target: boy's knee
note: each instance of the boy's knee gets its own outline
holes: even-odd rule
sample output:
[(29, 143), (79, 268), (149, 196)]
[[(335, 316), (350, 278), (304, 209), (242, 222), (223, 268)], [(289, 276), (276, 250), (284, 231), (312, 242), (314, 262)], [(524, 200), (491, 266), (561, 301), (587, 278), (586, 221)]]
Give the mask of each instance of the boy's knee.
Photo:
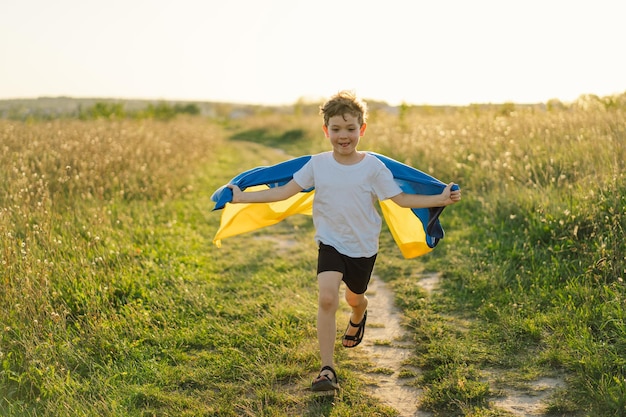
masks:
[(362, 305), (367, 302), (364, 294), (358, 294), (347, 292), (345, 295), (346, 302), (347, 302), (349, 306), (354, 307), (358, 307)]
[(319, 308), (326, 311), (332, 310), (336, 310), (338, 306), (338, 295), (327, 293), (320, 293), (318, 300)]

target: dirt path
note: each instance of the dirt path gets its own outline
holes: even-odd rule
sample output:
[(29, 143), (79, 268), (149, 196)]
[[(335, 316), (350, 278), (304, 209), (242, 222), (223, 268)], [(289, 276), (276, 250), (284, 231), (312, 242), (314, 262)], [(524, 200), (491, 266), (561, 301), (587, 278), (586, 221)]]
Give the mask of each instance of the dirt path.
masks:
[[(418, 410), (417, 407), (422, 391), (408, 384), (420, 374), (420, 370), (406, 365), (404, 361), (411, 355), (410, 342), (406, 341), (407, 337), (406, 330), (401, 326), (402, 316), (400, 310), (395, 306), (393, 293), (386, 283), (374, 275), (367, 293), (370, 303), (368, 309), (368, 322), (365, 338), (360, 348), (372, 364), (372, 369), (363, 376), (370, 381), (371, 393), (384, 403), (398, 411), (401, 417), (430, 417), (432, 413)], [(555, 389), (564, 385), (562, 378), (542, 378), (529, 384), (522, 390), (508, 390), (496, 389), (503, 395), (492, 399), (492, 405), (517, 417), (534, 417), (544, 415), (544, 402)], [(416, 282), (428, 293), (437, 290), (440, 278), (440, 274), (427, 274)], [(502, 376), (494, 371), (485, 376), (491, 384)]]
[(397, 410), (402, 417), (422, 417), (433, 416), (429, 413), (417, 410), (417, 403), (421, 395), (421, 390), (407, 384), (416, 377), (403, 377), (400, 371), (407, 371), (406, 374), (419, 375), (419, 369), (405, 365), (404, 361), (411, 355), (410, 344), (406, 341), (406, 333), (401, 324), (401, 311), (395, 306), (393, 293), (385, 283), (377, 277), (373, 275), (367, 294), (370, 301), (368, 308), (368, 320), (365, 338), (361, 347), (377, 371), (367, 376), (372, 381), (370, 387), (374, 395), (387, 405)]

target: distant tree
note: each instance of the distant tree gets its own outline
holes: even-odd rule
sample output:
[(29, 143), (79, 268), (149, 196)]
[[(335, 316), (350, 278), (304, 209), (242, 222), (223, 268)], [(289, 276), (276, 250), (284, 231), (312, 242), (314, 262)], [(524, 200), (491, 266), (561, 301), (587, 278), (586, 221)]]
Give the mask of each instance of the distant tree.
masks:
[(200, 109), (197, 104), (190, 103), (188, 104), (183, 106), (183, 105), (178, 104), (174, 106), (175, 113), (179, 113), (192, 115), (196, 115), (200, 114)]
[(85, 119), (111, 119), (122, 118), (127, 117), (124, 108), (124, 104), (120, 103), (115, 103), (97, 102), (92, 106), (85, 109), (79, 109), (79, 118), (84, 120)]
[(503, 116), (509, 116), (514, 112), (515, 112), (516, 108), (515, 104), (512, 102), (506, 102), (502, 104), (501, 104), (498, 110), (498, 113)]
[(560, 100), (556, 99), (550, 99), (546, 104), (546, 109), (549, 111), (563, 110), (567, 108)]

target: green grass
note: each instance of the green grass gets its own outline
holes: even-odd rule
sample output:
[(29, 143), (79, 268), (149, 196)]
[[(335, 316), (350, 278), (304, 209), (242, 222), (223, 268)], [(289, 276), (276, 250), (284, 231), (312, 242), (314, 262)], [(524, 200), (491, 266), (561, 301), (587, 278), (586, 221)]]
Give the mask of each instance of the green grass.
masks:
[[(436, 409), (448, 401), (458, 412), (482, 405), (480, 369), (497, 368), (512, 372), (513, 382), (540, 375), (566, 374), (567, 395), (556, 395), (548, 408), (556, 413), (626, 416), (624, 389), (626, 371), (624, 310), (626, 263), (625, 227), (626, 193), (624, 170), (626, 135), (623, 111), (583, 111), (571, 109), (557, 114), (519, 111), (514, 117), (491, 116), (467, 117), (459, 113), (447, 118), (424, 118), (414, 125), (417, 132), (404, 133), (414, 140), (399, 151), (392, 140), (374, 142), (396, 158), (423, 158), (445, 179), (463, 178), (464, 201), (442, 214), (450, 233), (439, 249), (424, 259), (427, 269), (444, 272), (443, 292), (426, 302), (411, 280), (411, 270), (394, 259), (386, 276), (397, 276), (394, 281), (399, 302), (407, 312), (419, 343), (416, 364), (434, 369), (426, 375), (427, 395), (424, 404)], [(469, 319), (470, 327), (458, 323), (458, 319)]]
[[(218, 124), (194, 116), (165, 122), (147, 120), (18, 122), (0, 121), (0, 233), (0, 414), (10, 416), (311, 416), (396, 415), (366, 393), (361, 359), (336, 344), (342, 390), (335, 398), (315, 397), (306, 391), (319, 368), (315, 330), (316, 300), (315, 253), (311, 220), (300, 216), (254, 234), (227, 239), (220, 250), (211, 244), (220, 216), (211, 212), (210, 193), (242, 169), (279, 162), (288, 156), (267, 146), (277, 146), (295, 156), (325, 149), (317, 116), (266, 115)], [(361, 148), (382, 152), (432, 173), (443, 180), (456, 180), (464, 190), (464, 202), (446, 210), (441, 217), (448, 236), (433, 253), (416, 260), (403, 260), (387, 232), (382, 234), (377, 273), (394, 288), (416, 348), (409, 364), (423, 369), (415, 382), (425, 391), (420, 406), (438, 415), (505, 416), (488, 401), (502, 388), (519, 387), (542, 376), (564, 376), (567, 385), (549, 400), (548, 409), (555, 415), (626, 416), (625, 240), (626, 182), (623, 175), (626, 157), (623, 109), (573, 107), (545, 112), (530, 108), (497, 110), (468, 108), (438, 113), (403, 109), (402, 118), (374, 112)], [(428, 297), (416, 284), (415, 275), (424, 269), (443, 273), (441, 290)], [(495, 371), (507, 376), (489, 384), (487, 377)], [(292, 245), (278, 248), (274, 240), (285, 237)], [(238, 142), (256, 138), (256, 144)]]
[[(316, 298), (315, 257), (310, 219), (296, 218), (265, 232), (230, 240), (219, 250), (210, 243), (219, 223), (219, 213), (211, 213), (210, 194), (244, 165), (279, 162), (285, 155), (259, 146), (225, 144), (212, 127), (188, 120), (197, 139), (191, 146), (204, 149), (195, 159), (188, 149), (171, 146), (160, 177), (154, 171), (152, 182), (131, 198), (108, 188), (102, 191), (109, 199), (81, 198), (98, 178), (71, 177), (77, 182), (62, 191), (42, 182), (37, 195), (45, 204), (29, 197), (19, 206), (5, 207), (2, 234), (6, 272), (3, 278), (0, 386), (0, 410), (3, 415), (172, 415), (267, 416), (332, 414), (348, 416), (353, 405), (375, 411), (382, 407), (362, 393), (358, 381), (345, 370), (342, 397), (332, 400), (312, 396), (307, 390), (319, 367), (315, 337)], [(118, 127), (110, 125), (112, 135), (119, 133), (129, 146), (139, 146), (129, 165), (146, 163), (142, 156), (151, 153), (132, 141), (133, 133), (146, 129), (150, 132), (182, 128), (178, 125), (148, 125), (131, 122)], [(283, 256), (276, 257), (276, 248), (263, 235), (287, 234), (294, 244)], [(90, 167), (101, 156), (85, 152), (80, 155), (66, 155)], [(184, 160), (187, 172), (175, 177), (175, 168)], [(21, 165), (27, 177), (35, 177), (29, 166)], [(93, 123), (74, 125), (89, 131)], [(32, 127), (20, 124), (23, 135)], [(67, 162), (57, 162), (61, 173)], [(16, 158), (16, 153), (7, 153), (5, 158)], [(10, 187), (5, 194), (17, 192)]]

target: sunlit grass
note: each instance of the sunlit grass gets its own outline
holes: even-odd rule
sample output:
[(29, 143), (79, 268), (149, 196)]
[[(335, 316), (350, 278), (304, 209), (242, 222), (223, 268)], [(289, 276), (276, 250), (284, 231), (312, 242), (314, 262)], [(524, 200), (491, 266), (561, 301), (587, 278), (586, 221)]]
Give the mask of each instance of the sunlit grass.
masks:
[[(341, 416), (351, 416), (351, 404), (360, 404), (373, 412), (383, 407), (361, 392), (357, 383), (346, 381), (339, 405), (308, 395), (310, 380), (319, 369), (315, 339), (316, 283), (313, 275), (315, 258), (310, 218), (295, 218), (267, 232), (289, 234), (292, 245), (281, 258), (267, 239), (233, 238), (220, 250), (210, 243), (219, 223), (219, 213), (211, 213), (210, 193), (244, 167), (284, 160), (284, 153), (254, 145), (227, 144), (222, 129), (200, 118), (165, 123), (148, 121), (92, 122), (59, 121), (37, 124), (2, 122), (2, 175), (10, 180), (2, 184), (0, 231), (3, 290), (0, 294), (0, 415), (194, 415), (303, 415), (319, 415), (330, 410)], [(66, 166), (75, 167), (69, 176)]]
[[(464, 191), (464, 202), (444, 211), (442, 218), (450, 233), (435, 252), (424, 259), (431, 269), (443, 271), (443, 293), (431, 304), (425, 304), (418, 292), (414, 302), (408, 297), (415, 292), (405, 278), (396, 280), (398, 296), (410, 315), (427, 315), (413, 321), (421, 348), (422, 366), (432, 366), (459, 381), (459, 372), (470, 380), (477, 378), (476, 365), (519, 369), (522, 377), (525, 368), (542, 369), (546, 373), (565, 369), (570, 376), (569, 399), (555, 399), (554, 410), (570, 411), (574, 400), (583, 409), (595, 410), (589, 415), (623, 415), (625, 409), (622, 401), (626, 371), (624, 310), (626, 265), (626, 246), (624, 238), (626, 203), (626, 125), (623, 110), (573, 108), (552, 112), (521, 108), (506, 116), (493, 112), (474, 113), (461, 111), (443, 116), (415, 115), (401, 128), (390, 120), (368, 130), (370, 146), (431, 173), (445, 181), (456, 180)], [(476, 319), (470, 331), (460, 336), (428, 314), (431, 307), (445, 316), (454, 313)], [(433, 380), (423, 405), (436, 409), (437, 385)], [(475, 406), (472, 394), (465, 397), (462, 389), (456, 396), (460, 404)], [(451, 385), (442, 385), (447, 399), (450, 395)], [(401, 267), (393, 276), (410, 275)], [(471, 371), (463, 371), (468, 364), (474, 364)]]
[[(314, 277), (315, 255), (310, 218), (295, 218), (258, 234), (288, 235), (292, 246), (277, 253), (271, 239), (231, 238), (218, 250), (210, 244), (220, 218), (208, 200), (213, 190), (244, 169), (328, 148), (321, 132), (319, 115), (305, 112), (291, 114), (266, 114), (214, 123), (196, 116), (164, 122), (150, 120), (13, 122), (0, 121), (0, 285), (0, 410), (2, 415), (317, 415), (352, 416), (355, 408), (380, 416), (394, 414), (367, 395), (355, 371), (365, 365), (350, 363), (349, 352), (337, 349), (343, 392), (333, 401), (309, 397), (305, 390), (319, 367), (315, 337), (316, 286)], [(447, 236), (433, 253), (417, 260), (402, 260), (388, 233), (383, 233), (376, 273), (392, 285), (416, 346), (411, 363), (423, 370), (416, 382), (425, 390), (422, 407), (445, 414), (500, 415), (489, 406), (490, 389), (484, 370), (504, 369), (512, 386), (541, 375), (566, 374), (568, 387), (550, 400), (550, 411), (588, 415), (624, 415), (626, 364), (625, 292), (626, 126), (623, 108), (581, 106), (547, 110), (509, 105), (505, 109), (472, 107), (429, 112), (406, 107), (400, 116), (374, 111), (360, 148), (384, 153), (443, 179), (460, 183), (464, 202), (446, 209), (441, 217)], [(415, 273), (425, 269), (443, 272), (441, 290), (428, 297), (416, 284)]]
[[(159, 334), (163, 321), (162, 313), (152, 311), (153, 293), (168, 283), (155, 279), (153, 272), (163, 267), (163, 254), (153, 245), (156, 208), (170, 199), (181, 198), (191, 191), (195, 167), (209, 159), (212, 147), (220, 143), (214, 127), (199, 121), (176, 125), (149, 122), (94, 122), (54, 121), (49, 123), (1, 122), (2, 144), (1, 166), (5, 180), (0, 187), (0, 238), (3, 266), (1, 304), (2, 408), (34, 410), (42, 404), (44, 409), (83, 407), (77, 402), (85, 394), (104, 406), (107, 387), (100, 385), (114, 382), (100, 380), (98, 376), (110, 364), (142, 361), (142, 356), (135, 353), (145, 340)], [(171, 224), (176, 218), (161, 219), (155, 223)], [(135, 364), (119, 372), (130, 376)], [(175, 310), (169, 299), (166, 305)]]

